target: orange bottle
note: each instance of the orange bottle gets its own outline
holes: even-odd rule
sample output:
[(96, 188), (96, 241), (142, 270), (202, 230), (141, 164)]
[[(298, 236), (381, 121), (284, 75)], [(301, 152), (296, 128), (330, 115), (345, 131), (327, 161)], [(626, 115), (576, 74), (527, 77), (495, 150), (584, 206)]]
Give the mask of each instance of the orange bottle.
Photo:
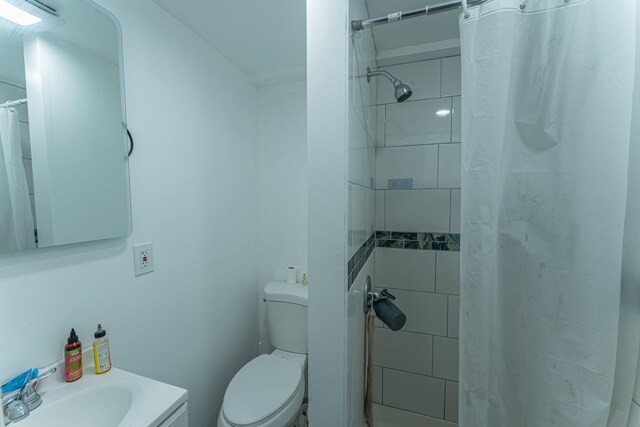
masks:
[(83, 373), (82, 366), (82, 346), (74, 329), (72, 329), (66, 345), (64, 351), (65, 356), (64, 360), (65, 368), (65, 382), (72, 382), (81, 378)]

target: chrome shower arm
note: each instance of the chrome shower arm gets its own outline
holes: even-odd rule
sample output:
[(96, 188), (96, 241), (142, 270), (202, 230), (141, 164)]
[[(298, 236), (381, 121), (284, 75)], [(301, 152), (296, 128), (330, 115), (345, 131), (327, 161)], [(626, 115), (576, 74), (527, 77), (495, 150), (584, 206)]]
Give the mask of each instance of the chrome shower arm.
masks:
[(386, 71), (382, 70), (372, 70), (369, 68), (367, 68), (367, 81), (369, 82), (371, 81), (371, 77), (376, 76), (383, 76), (389, 80), (394, 86), (395, 88), (398, 84), (399, 80)]

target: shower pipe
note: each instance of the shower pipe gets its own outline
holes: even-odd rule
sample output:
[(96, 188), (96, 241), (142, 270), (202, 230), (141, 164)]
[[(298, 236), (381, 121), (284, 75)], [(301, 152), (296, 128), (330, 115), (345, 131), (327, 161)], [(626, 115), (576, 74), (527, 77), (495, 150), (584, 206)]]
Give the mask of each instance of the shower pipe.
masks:
[[(427, 5), (424, 7), (403, 12), (402, 11), (391, 13), (385, 16), (370, 19), (360, 20), (351, 20), (351, 27), (353, 31), (360, 31), (368, 28), (412, 18), (429, 15), (455, 9), (462, 7), (462, 0), (453, 0), (431, 5)], [(470, 0), (466, 3), (470, 6), (480, 5), (488, 0)]]

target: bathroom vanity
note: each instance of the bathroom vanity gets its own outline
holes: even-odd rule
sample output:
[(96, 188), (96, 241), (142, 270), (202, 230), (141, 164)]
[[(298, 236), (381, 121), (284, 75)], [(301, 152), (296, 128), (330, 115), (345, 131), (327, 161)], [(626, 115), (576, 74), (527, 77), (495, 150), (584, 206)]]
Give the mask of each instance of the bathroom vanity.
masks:
[(187, 390), (157, 381), (115, 368), (103, 375), (95, 374), (90, 352), (85, 351), (85, 362), (83, 378), (71, 383), (65, 383), (63, 375), (63, 365), (59, 363), (48, 368), (57, 368), (56, 373), (41, 381), (38, 391), (42, 399), (42, 404), (31, 412), (29, 416), (14, 425), (22, 427), (40, 427), (57, 426), (78, 427), (86, 426), (99, 427), (188, 427), (187, 403), (188, 395)]

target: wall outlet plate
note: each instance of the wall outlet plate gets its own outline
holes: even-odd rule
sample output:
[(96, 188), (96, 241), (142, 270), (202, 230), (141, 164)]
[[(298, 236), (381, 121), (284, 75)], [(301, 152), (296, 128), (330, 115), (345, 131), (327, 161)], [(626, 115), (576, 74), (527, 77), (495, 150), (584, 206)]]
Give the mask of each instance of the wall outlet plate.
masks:
[(154, 268), (153, 248), (152, 243), (147, 243), (133, 246), (134, 258), (134, 267), (135, 277), (146, 273), (152, 272)]

